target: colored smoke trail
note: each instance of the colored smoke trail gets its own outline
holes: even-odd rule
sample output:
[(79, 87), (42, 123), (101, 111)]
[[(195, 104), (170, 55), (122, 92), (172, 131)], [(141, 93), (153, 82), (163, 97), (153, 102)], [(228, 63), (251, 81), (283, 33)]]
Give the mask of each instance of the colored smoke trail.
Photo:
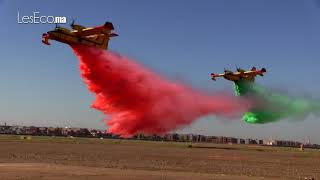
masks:
[(320, 103), (315, 102), (311, 100), (303, 99), (304, 98), (291, 97), (287, 95), (273, 92), (267, 90), (262, 87), (255, 84), (251, 82), (243, 80), (235, 83), (235, 91), (238, 96), (247, 96), (255, 102), (251, 109), (243, 115), (243, 119), (245, 122), (253, 124), (261, 124), (273, 122), (288, 118), (297, 119), (303, 119), (309, 114), (319, 114), (320, 110)]
[(190, 124), (198, 118), (210, 114), (219, 115), (228, 117), (242, 113), (248, 109), (249, 103), (231, 95), (223, 94), (206, 94), (195, 90), (185, 85), (169, 81), (162, 78), (149, 70), (127, 58), (104, 50), (78, 45), (72, 47), (80, 61), (80, 66), (81, 74), (89, 90), (97, 97), (91, 106), (101, 111), (109, 117), (105, 121), (109, 127), (108, 132), (120, 135), (124, 137), (128, 137), (138, 133), (153, 134), (162, 134)]

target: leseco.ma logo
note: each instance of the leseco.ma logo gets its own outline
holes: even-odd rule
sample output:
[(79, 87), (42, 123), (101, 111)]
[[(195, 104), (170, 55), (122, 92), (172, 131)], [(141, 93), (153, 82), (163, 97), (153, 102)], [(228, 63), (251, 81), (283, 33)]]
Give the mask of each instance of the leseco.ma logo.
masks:
[(17, 16), (17, 20), (18, 24), (66, 24), (67, 22), (67, 17), (63, 16), (55, 16), (45, 15), (41, 15), (40, 12), (36, 11), (31, 14), (33, 15), (20, 15), (20, 13), (18, 10)]

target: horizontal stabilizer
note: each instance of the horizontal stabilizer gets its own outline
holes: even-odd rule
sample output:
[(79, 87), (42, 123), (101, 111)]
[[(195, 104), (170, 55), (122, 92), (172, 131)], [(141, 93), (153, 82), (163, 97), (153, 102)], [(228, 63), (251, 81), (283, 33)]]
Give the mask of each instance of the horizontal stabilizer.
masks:
[(110, 37), (114, 37), (119, 36), (119, 35), (115, 33), (111, 33), (110, 36)]

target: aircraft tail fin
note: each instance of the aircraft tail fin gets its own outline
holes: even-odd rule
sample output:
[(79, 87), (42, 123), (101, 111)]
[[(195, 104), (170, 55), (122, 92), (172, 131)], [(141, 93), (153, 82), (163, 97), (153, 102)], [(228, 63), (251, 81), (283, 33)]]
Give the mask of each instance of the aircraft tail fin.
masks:
[(216, 81), (216, 75), (213, 73), (211, 73), (211, 79), (215, 81)]
[(104, 27), (105, 27), (111, 30), (114, 30), (114, 27), (112, 23), (110, 22), (105, 22)]

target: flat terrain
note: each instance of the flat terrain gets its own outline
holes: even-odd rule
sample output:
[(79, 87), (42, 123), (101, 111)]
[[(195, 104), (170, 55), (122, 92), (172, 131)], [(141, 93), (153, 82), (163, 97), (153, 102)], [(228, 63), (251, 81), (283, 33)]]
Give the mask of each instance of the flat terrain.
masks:
[(266, 180), (277, 179), (303, 179), (306, 177), (312, 177), (316, 179), (320, 179), (320, 150), (310, 150), (300, 151), (294, 148), (287, 148), (252, 146), (236, 145), (194, 144), (192, 148), (188, 148), (186, 143), (140, 141), (126, 140), (109, 140), (77, 138), (45, 137), (33, 137), (30, 139), (21, 140), (19, 136), (0, 136), (0, 180), (5, 179), (77, 179), (166, 179), (179, 179), (183, 180), (188, 179), (214, 179), (229, 180), (233, 179), (248, 180), (262, 179)]

